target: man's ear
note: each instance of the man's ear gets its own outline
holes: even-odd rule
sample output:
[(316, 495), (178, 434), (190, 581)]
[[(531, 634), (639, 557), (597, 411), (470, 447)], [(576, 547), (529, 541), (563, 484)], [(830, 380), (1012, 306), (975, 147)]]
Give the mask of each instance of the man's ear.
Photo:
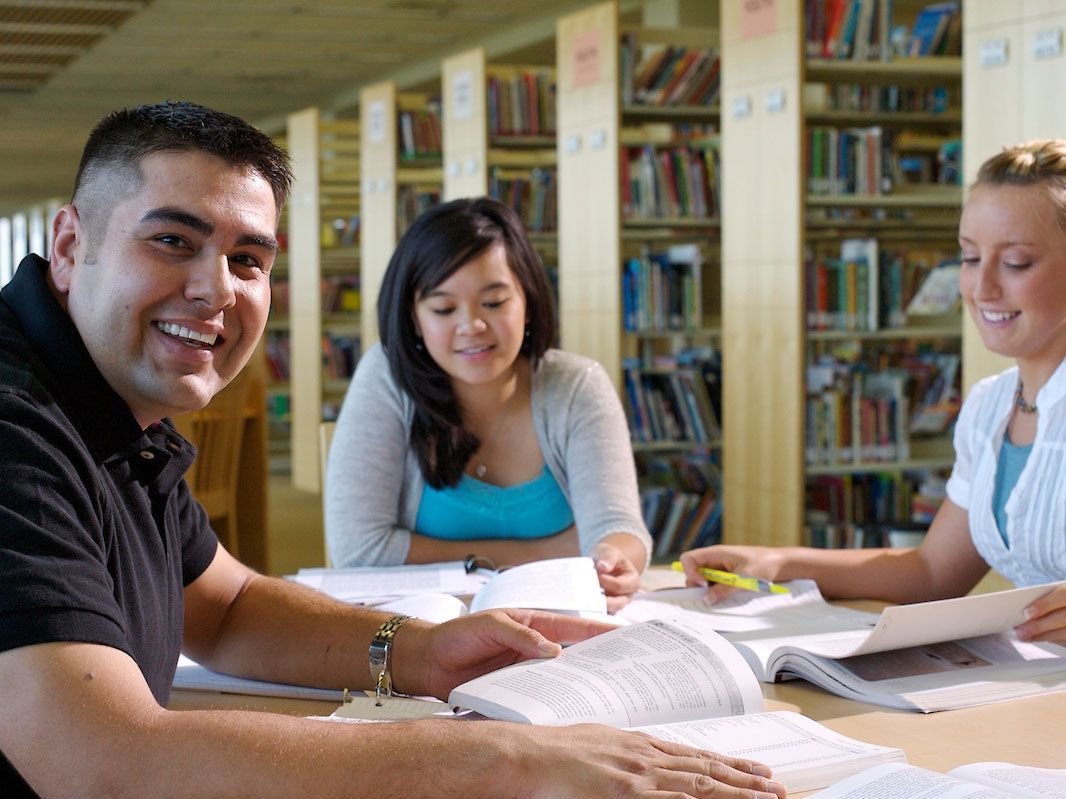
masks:
[(84, 245), (84, 230), (77, 209), (71, 204), (66, 204), (59, 209), (53, 221), (53, 238), (49, 269), (52, 282), (58, 292), (65, 295), (69, 292), (72, 273), (75, 267), (76, 255), (79, 247)]

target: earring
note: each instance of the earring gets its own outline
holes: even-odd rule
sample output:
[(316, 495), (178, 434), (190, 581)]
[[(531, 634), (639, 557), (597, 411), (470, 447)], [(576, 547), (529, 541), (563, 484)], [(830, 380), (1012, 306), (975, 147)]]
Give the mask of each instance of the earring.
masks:
[(420, 352), (424, 351), (424, 346), (423, 342), (421, 338), (418, 338), (415, 344), (415, 349)]
[(530, 329), (527, 324), (524, 335), (526, 339), (529, 339), (531, 333)]

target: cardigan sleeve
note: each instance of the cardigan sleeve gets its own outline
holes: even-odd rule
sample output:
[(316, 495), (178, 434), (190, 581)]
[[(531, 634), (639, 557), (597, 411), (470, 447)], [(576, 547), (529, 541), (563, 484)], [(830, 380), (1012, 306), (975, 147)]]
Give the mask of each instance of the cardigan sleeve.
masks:
[(604, 538), (617, 532), (636, 536), (650, 556), (651, 540), (641, 514), (635, 466), (625, 414), (613, 385), (602, 366), (589, 359), (553, 351), (547, 356), (553, 362), (542, 364), (547, 368), (540, 381), (544, 387), (540, 415), (546, 421), (548, 450), (545, 455), (568, 496), (575, 518), (582, 554), (588, 554)]
[(410, 530), (402, 525), (402, 503), (410, 489), (405, 469), (408, 452), (408, 422), (401, 390), (391, 377), (387, 357), (379, 343), (362, 357), (342, 405), (327, 461), (325, 493), (325, 532), (331, 564), (336, 567), (397, 565), (405, 562), (410, 543)]

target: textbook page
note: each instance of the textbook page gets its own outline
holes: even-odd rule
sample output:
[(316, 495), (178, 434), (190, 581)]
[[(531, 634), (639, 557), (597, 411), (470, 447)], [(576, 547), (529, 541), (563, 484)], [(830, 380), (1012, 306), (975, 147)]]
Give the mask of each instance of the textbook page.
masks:
[(733, 756), (755, 760), (771, 767), (774, 779), (786, 785), (790, 792), (806, 791), (824, 787), (878, 763), (906, 761), (905, 755), (901, 749), (870, 744), (839, 734), (811, 719), (790, 711), (777, 711), (749, 715), (681, 722), (634, 728), (659, 738)]
[(831, 658), (839, 658), (898, 649), (936, 642), (955, 640), (1005, 632), (1024, 622), (1023, 610), (1033, 601), (1066, 582), (1062, 582), (943, 600), (885, 607), (875, 627), (861, 636), (829, 637), (819, 642), (810, 641), (802, 647), (813, 654)]
[(744, 634), (730, 634), (729, 639), (738, 647), (760, 679), (767, 682), (800, 677), (843, 697), (900, 709), (930, 712), (971, 706), (1066, 689), (1066, 648), (1057, 645), (1019, 641), (1010, 633), (926, 645), (847, 658), (825, 658), (811, 654), (809, 641), (849, 635), (845, 633), (813, 633), (806, 635), (787, 635), (759, 640), (740, 640)]
[(606, 598), (601, 588), (593, 559), (587, 557), (568, 557), (531, 562), (499, 572), (479, 590), (470, 603), (471, 612), (487, 609), (508, 607), (542, 609), (579, 614), (583, 612), (606, 615), (607, 609)]
[(888, 797), (905, 797), (911, 799), (1047, 799), (1066, 796), (1066, 770), (1025, 767), (1002, 763), (981, 763), (955, 768), (945, 775), (909, 765), (889, 764), (872, 767), (812, 796), (811, 799), (884, 799)]
[(733, 632), (761, 630), (815, 622), (821, 624), (829, 620), (837, 620), (846, 628), (871, 626), (877, 621), (878, 615), (830, 604), (824, 600), (814, 580), (804, 579), (781, 583), (790, 590), (788, 594), (770, 594), (739, 590), (720, 601), (710, 604), (703, 600), (706, 590), (700, 587), (670, 589), (639, 593), (616, 615), (631, 622), (659, 619), (682, 618), (693, 612), (712, 621), (715, 629), (722, 632)]
[(449, 703), (492, 718), (544, 725), (565, 725), (590, 722), (626, 727), (758, 712), (764, 707), (760, 687), (740, 654), (707, 624), (687, 619), (667, 622), (657, 620), (621, 627), (566, 648), (557, 658), (531, 661), (509, 666), (458, 686), (449, 697)]
[(255, 680), (236, 677), (209, 670), (182, 654), (179, 658), (173, 684), (175, 689), (296, 699), (306, 699), (330, 701), (340, 703), (343, 699), (343, 691), (338, 689), (324, 689)]

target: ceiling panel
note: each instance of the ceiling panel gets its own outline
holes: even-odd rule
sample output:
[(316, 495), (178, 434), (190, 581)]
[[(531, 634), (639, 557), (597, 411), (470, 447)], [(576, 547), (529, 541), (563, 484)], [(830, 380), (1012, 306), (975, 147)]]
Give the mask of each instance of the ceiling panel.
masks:
[(417, 63), (439, 64), (442, 57), (508, 30), (524, 27), (546, 29), (544, 22), (581, 4), (575, 0), (221, 0), (0, 0), (0, 215), (54, 197), (68, 197), (80, 149), (94, 122), (115, 108), (170, 98), (191, 99), (243, 117), (272, 131), (288, 113), (313, 104), (349, 114), (355, 87), (407, 70)]

